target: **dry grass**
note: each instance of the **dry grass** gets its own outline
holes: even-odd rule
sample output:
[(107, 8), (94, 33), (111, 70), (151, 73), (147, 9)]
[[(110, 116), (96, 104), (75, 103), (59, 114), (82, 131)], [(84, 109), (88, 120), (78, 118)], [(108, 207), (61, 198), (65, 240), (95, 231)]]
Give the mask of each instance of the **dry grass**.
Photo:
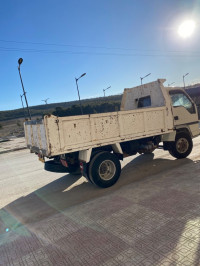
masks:
[(16, 119), (5, 121), (1, 121), (0, 124), (0, 137), (3, 138), (1, 137), (17, 136), (23, 136), (24, 132), (23, 125), (24, 119), (22, 118), (20, 119)]
[[(21, 137), (25, 136), (24, 135), (24, 128), (23, 124), (25, 120), (23, 119), (25, 118), (17, 118), (19, 119), (14, 119), (5, 121), (1, 121), (0, 124), (0, 138), (4, 138), (12, 136)], [(37, 119), (37, 117), (33, 117), (33, 119)]]

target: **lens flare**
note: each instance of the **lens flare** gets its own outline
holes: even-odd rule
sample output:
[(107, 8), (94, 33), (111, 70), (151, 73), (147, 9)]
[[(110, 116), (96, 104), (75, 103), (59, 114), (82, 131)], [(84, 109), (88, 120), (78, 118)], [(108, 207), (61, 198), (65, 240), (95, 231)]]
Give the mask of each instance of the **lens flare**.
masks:
[(184, 21), (179, 27), (178, 30), (178, 34), (183, 38), (187, 38), (191, 36), (194, 32), (196, 24), (195, 23), (193, 20), (186, 20), (188, 21)]

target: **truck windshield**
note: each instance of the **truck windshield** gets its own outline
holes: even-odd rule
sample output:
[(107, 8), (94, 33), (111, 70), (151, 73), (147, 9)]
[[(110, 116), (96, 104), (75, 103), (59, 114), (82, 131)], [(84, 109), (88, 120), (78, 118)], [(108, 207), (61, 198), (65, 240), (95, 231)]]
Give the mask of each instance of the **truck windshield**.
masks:
[(188, 112), (193, 113), (195, 113), (195, 109), (193, 104), (190, 100), (183, 92), (179, 91), (173, 91), (175, 92), (170, 92), (171, 99), (173, 107), (177, 107), (181, 106), (185, 107), (188, 111)]

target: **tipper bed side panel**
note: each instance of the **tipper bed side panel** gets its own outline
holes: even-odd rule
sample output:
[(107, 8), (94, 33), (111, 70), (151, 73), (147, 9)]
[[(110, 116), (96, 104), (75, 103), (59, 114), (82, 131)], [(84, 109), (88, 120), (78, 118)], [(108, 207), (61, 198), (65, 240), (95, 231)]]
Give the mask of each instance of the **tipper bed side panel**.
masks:
[(170, 132), (168, 128), (166, 117), (167, 115), (166, 107), (159, 107), (155, 108), (146, 108), (142, 109), (107, 113), (66, 117), (56, 117), (54, 116), (46, 117), (47, 138), (50, 148), (51, 155), (54, 155), (87, 149), (99, 146), (109, 145), (134, 139), (157, 135)]

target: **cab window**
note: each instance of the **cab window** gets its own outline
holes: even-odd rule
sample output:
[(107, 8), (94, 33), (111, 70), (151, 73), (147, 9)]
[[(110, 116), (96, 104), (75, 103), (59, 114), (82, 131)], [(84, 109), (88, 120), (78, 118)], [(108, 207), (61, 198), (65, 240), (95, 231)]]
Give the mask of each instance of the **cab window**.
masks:
[(146, 96), (146, 97), (139, 98), (138, 103), (138, 108), (147, 107), (151, 106), (151, 97), (150, 96)]
[(194, 104), (191, 101), (183, 92), (179, 91), (174, 91), (172, 92), (171, 90), (170, 94), (173, 107), (177, 107), (182, 106), (186, 108), (188, 112), (192, 113), (196, 113), (195, 112)]

